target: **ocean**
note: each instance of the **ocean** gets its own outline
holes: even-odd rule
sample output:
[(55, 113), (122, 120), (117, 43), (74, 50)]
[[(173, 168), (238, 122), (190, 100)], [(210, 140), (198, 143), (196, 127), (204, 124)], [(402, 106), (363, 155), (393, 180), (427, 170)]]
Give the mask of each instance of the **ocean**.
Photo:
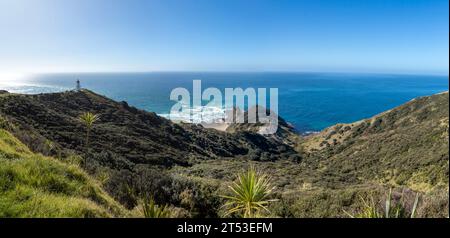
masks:
[(197, 79), (202, 80), (202, 90), (212, 86), (223, 91), (226, 88), (278, 88), (278, 99), (279, 115), (294, 126), (301, 133), (315, 132), (337, 123), (348, 123), (367, 118), (402, 104), (416, 97), (430, 95), (448, 90), (449, 86), (448, 76), (406, 75), (371, 74), (317, 73), (243, 73), (162, 72), (158, 73), (89, 73), (43, 74), (31, 76), (17, 81), (0, 83), (0, 88), (11, 92), (32, 94), (64, 91), (74, 89), (76, 80), (80, 79), (82, 87), (89, 89), (118, 101), (126, 101), (131, 105), (144, 110), (151, 111), (163, 116), (167, 116), (175, 102), (169, 99), (171, 90), (178, 87), (187, 88), (192, 94), (192, 80)]

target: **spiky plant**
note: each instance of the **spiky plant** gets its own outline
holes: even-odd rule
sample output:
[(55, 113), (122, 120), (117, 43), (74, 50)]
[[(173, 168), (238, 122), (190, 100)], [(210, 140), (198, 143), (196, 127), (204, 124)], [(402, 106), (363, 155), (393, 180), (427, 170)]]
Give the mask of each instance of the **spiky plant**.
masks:
[[(392, 198), (392, 189), (390, 189), (388, 197), (385, 202), (385, 208), (384, 217), (387, 218), (414, 218), (419, 200), (419, 195), (418, 193), (416, 194), (414, 203), (412, 208), (410, 212), (408, 213), (407, 209), (403, 203), (402, 202), (396, 203), (395, 204)], [(402, 201), (403, 200), (403, 196), (402, 195), (401, 200)]]
[(87, 160), (89, 148), (89, 139), (91, 130), (95, 123), (96, 122), (99, 120), (99, 115), (89, 112), (84, 112), (79, 116), (79, 120), (82, 122), (86, 129), (85, 146), (85, 151), (84, 166), (87, 166)]
[(46, 139), (44, 143), (45, 145), (45, 149), (46, 149), (48, 154), (50, 154), (54, 151), (55, 147), (55, 144), (51, 141), (47, 139)]
[(230, 195), (221, 196), (227, 200), (223, 206), (225, 210), (225, 216), (233, 215), (234, 214), (246, 218), (250, 218), (261, 217), (263, 212), (270, 212), (267, 207), (274, 200), (270, 198), (274, 189), (270, 182), (270, 178), (268, 175), (256, 170), (252, 165), (249, 169), (238, 174), (237, 179), (229, 186), (229, 190)]
[(142, 210), (145, 218), (168, 218), (172, 215), (167, 205), (162, 206), (156, 205), (153, 199), (151, 198), (146, 198), (148, 199), (143, 199), (141, 203), (142, 205)]
[(3, 129), (8, 130), (9, 128), (9, 123), (7, 119), (0, 115), (0, 128)]
[(373, 197), (374, 196), (370, 197), (370, 201), (366, 201), (364, 198), (360, 197), (363, 207), (358, 214), (354, 215), (353, 215), (349, 213), (344, 210), (344, 211), (349, 217), (354, 218), (383, 218), (383, 214), (378, 211), (378, 208), (375, 202), (374, 201)]
[(82, 122), (86, 129), (86, 133), (85, 144), (86, 150), (89, 146), (89, 140), (90, 132), (95, 122), (97, 122), (99, 119), (99, 115), (89, 112), (85, 112), (81, 114), (79, 118), (81, 122)]
[(407, 210), (404, 205), (405, 204), (399, 203), (394, 203), (392, 196), (392, 189), (390, 189), (388, 196), (384, 204), (384, 211), (380, 212), (372, 196), (369, 203), (365, 199), (361, 198), (364, 207), (358, 214), (352, 215), (346, 212), (350, 217), (355, 218), (414, 218), (419, 201), (419, 195), (417, 192), (415, 199), (411, 212), (408, 214)]

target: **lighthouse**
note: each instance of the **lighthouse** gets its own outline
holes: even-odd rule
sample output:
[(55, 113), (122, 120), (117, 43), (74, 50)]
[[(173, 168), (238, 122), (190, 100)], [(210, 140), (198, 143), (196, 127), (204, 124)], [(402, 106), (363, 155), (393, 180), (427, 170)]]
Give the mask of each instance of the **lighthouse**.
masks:
[(77, 79), (76, 84), (76, 91), (80, 91), (81, 89), (80, 81), (81, 80)]

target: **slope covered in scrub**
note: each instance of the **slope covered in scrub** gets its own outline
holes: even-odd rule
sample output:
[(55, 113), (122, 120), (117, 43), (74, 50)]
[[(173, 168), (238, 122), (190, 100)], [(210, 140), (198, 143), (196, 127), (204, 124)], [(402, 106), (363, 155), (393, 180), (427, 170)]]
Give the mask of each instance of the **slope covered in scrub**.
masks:
[[(87, 90), (38, 95), (0, 94), (0, 124), (0, 128), (6, 128), (32, 151), (59, 158), (81, 154), (85, 159), (83, 168), (95, 177), (104, 173), (109, 178), (102, 182), (103, 188), (117, 201), (129, 210), (135, 209), (142, 197), (152, 196), (156, 203), (176, 208), (178, 217), (220, 217), (221, 198), (220, 194), (241, 170), (253, 165), (271, 176), (277, 200), (270, 209), (273, 217), (349, 217), (344, 211), (354, 214), (362, 208), (361, 197), (374, 197), (381, 202), (392, 187), (398, 201), (405, 199), (409, 205), (419, 193), (418, 217), (448, 217), (449, 149), (448, 131), (449, 127), (448, 92), (419, 98), (368, 119), (348, 124), (339, 124), (326, 129), (320, 133), (303, 138), (293, 132), (289, 124), (281, 119), (281, 130), (275, 136), (265, 137), (255, 132), (260, 125), (233, 125), (225, 132), (190, 124), (177, 124), (151, 113), (131, 107), (125, 102), (117, 102)], [(127, 214), (77, 167), (54, 159), (34, 154), (15, 139), (2, 139), (0, 159), (1, 196), (0, 216), (45, 216), (34, 213), (32, 204), (44, 203), (40, 208), (50, 210), (59, 203), (42, 201), (46, 196), (39, 194), (33, 201), (27, 198), (39, 193), (59, 198), (62, 204), (68, 200), (75, 201), (71, 206), (79, 206), (70, 213), (70, 205), (61, 210), (53, 209), (54, 216), (121, 216)], [(82, 112), (92, 112), (100, 116), (91, 133), (91, 149), (84, 148), (85, 129), (78, 119)], [(47, 140), (54, 145), (53, 151), (46, 148)], [(3, 132), (3, 138), (11, 138), (10, 134)]]
[(254, 132), (229, 133), (217, 131), (213, 129), (206, 129), (199, 125), (181, 123), (177, 124), (154, 113), (140, 110), (129, 105), (125, 102), (118, 102), (85, 89), (78, 91), (33, 95), (5, 94), (0, 97), (0, 113), (22, 132), (14, 134), (34, 151), (39, 151), (40, 141), (50, 140), (64, 150), (83, 151), (85, 127), (77, 119), (83, 112), (91, 112), (99, 115), (100, 119), (91, 134), (91, 151), (92, 157), (101, 158), (109, 167), (112, 160), (115, 168), (130, 169), (139, 164), (156, 165), (163, 167), (169, 167), (175, 165), (187, 166), (191, 163), (190, 159), (204, 159), (245, 156), (264, 153), (272, 160), (283, 158), (296, 153), (293, 149), (278, 141), (266, 138)]
[(318, 166), (320, 172), (318, 176), (331, 177), (342, 180), (342, 184), (375, 182), (385, 184), (406, 186), (417, 191), (427, 192), (437, 186), (448, 187), (449, 179), (449, 139), (448, 135), (449, 123), (449, 96), (448, 91), (435, 95), (417, 98), (400, 106), (375, 116), (371, 118), (348, 124), (339, 124), (329, 128), (316, 135), (307, 138), (302, 145), (304, 150), (319, 162)]

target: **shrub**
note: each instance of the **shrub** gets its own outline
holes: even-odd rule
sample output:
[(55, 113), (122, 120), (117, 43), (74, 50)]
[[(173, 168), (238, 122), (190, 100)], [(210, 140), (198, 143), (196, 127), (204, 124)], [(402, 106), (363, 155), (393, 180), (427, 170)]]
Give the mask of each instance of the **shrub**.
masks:
[(267, 207), (272, 200), (270, 198), (274, 189), (271, 185), (270, 178), (269, 176), (258, 171), (252, 166), (248, 170), (239, 174), (237, 180), (229, 187), (231, 195), (227, 195), (221, 196), (227, 200), (223, 207), (226, 211), (225, 216), (232, 215), (234, 214), (246, 218), (251, 218), (260, 217), (265, 212), (270, 212)]
[(167, 205), (162, 206), (156, 205), (153, 199), (152, 198), (142, 199), (142, 210), (145, 218), (167, 218), (171, 217), (171, 215), (170, 210), (169, 210)]
[(392, 189), (390, 189), (388, 196), (384, 203), (384, 208), (380, 209), (374, 201), (374, 197), (370, 197), (370, 201), (366, 201), (365, 199), (361, 198), (364, 207), (360, 212), (355, 215), (347, 214), (353, 218), (414, 218), (415, 216), (419, 200), (419, 194), (416, 195), (413, 206), (409, 212), (403, 200), (403, 195), (400, 199), (400, 201), (394, 201), (392, 194)]

